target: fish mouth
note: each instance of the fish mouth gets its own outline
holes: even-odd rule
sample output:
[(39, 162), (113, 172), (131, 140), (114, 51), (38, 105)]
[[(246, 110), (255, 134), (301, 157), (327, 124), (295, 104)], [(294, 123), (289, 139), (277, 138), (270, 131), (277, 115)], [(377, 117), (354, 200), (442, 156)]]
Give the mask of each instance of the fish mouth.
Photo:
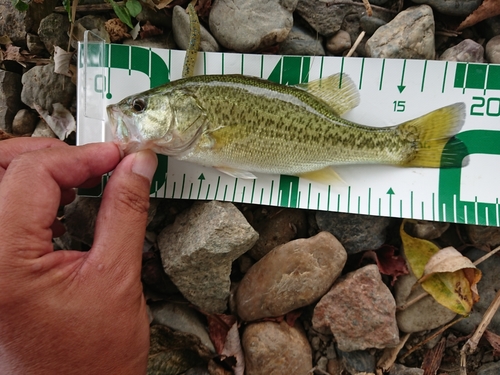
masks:
[(125, 155), (141, 150), (141, 145), (143, 141), (138, 131), (133, 131), (135, 129), (132, 118), (124, 114), (120, 108), (116, 105), (111, 105), (107, 107), (108, 121), (112, 134), (114, 143), (118, 145)]

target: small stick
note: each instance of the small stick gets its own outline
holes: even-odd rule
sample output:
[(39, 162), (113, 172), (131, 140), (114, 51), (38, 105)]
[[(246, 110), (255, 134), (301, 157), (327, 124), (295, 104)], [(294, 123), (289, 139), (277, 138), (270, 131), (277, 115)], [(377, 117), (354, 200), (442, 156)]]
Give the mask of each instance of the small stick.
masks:
[[(334, 5), (346, 5), (357, 6), (361, 6), (365, 7), (365, 4), (351, 1), (334, 1), (326, 3), (325, 3), (327, 7)], [(397, 11), (378, 6), (374, 5), (370, 5), (372, 9), (376, 10), (393, 14), (396, 14), (400, 12), (398, 11)]]
[(367, 15), (371, 17), (373, 14), (372, 8), (370, 2), (369, 4), (369, 0), (363, 0), (363, 2), (365, 6), (367, 13)]
[(362, 31), (359, 35), (354, 44), (349, 51), (346, 56), (347, 57), (353, 56), (352, 55), (360, 43), (362, 39), (363, 39), (365, 35), (365, 31)]
[(490, 251), (480, 258), (476, 260), (476, 261), (472, 263), (476, 266), (484, 261), (495, 254), (499, 251), (500, 251), (500, 246), (498, 246), (498, 247)]
[[(111, 11), (113, 9), (110, 3), (103, 3), (101, 4), (93, 4), (77, 5), (76, 8), (76, 12), (80, 13), (103, 12)], [(54, 8), (54, 12), (59, 13), (66, 13), (66, 10), (64, 6), (59, 6)], [(123, 1), (119, 1), (115, 3), (120, 6), (122, 6), (126, 3)]]

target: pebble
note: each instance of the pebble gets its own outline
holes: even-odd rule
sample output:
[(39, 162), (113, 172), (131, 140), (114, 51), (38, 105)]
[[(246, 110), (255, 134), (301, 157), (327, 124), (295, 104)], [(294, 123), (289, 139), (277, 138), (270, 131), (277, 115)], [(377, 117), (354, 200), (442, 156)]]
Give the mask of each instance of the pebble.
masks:
[(343, 247), (334, 236), (327, 232), (322, 232), (308, 239), (298, 239), (277, 247), (249, 269), (239, 285), (236, 295), (236, 303), (238, 314), (243, 321), (251, 321), (263, 318), (279, 316), (301, 307), (305, 306), (317, 300), (326, 293), (340, 274), (347, 259), (347, 255)]
[(28, 49), (31, 54), (40, 55), (41, 55), (46, 51), (44, 43), (43, 43), (38, 35), (28, 33), (26, 37), (26, 44)]
[(22, 108), (22, 104), (19, 98), (22, 90), (21, 79), (21, 75), (4, 70), (0, 70), (0, 129), (10, 133), (12, 130), (12, 123), (16, 113)]
[(431, 240), (439, 238), (450, 227), (449, 223), (431, 221), (419, 220), (412, 220), (405, 225), (405, 231), (410, 235), (414, 237), (424, 239)]
[(76, 91), (76, 85), (72, 83), (71, 78), (63, 75), (54, 73), (54, 65), (53, 63), (42, 66), (36, 66), (31, 69), (22, 76), (22, 82), (23, 86), (21, 94), (21, 101), (33, 109), (35, 103), (39, 105), (44, 109), (51, 110), (53, 103), (61, 103), (64, 107), (68, 108), (71, 104)]
[(342, 244), (349, 255), (355, 254), (365, 250), (373, 249), (377, 249), (385, 243), (387, 229), (392, 221), (390, 218), (332, 212), (318, 211), (316, 214), (316, 221), (320, 230), (329, 232), (335, 236)]
[(312, 353), (307, 338), (301, 329), (291, 327), (284, 321), (280, 323), (267, 321), (265, 322), (253, 323), (246, 327), (242, 339), (242, 347), (245, 354), (245, 375), (258, 375), (271, 374), (275, 375), (308, 374), (312, 368)]
[(326, 50), (334, 55), (341, 56), (344, 52), (349, 50), (352, 46), (350, 34), (346, 31), (340, 29), (339, 31), (327, 39), (326, 44)]
[[(485, 312), (493, 300), (497, 292), (500, 288), (500, 280), (498, 276), (500, 273), (500, 263), (497, 256), (492, 256), (476, 266), (482, 271), (482, 277), (477, 286), (480, 299), (475, 305), (469, 317), (455, 324), (454, 328), (465, 334), (469, 334), (473, 332), (481, 321)], [(500, 314), (496, 313), (488, 326), (488, 330), (500, 336)], [(467, 251), (464, 255), (473, 261), (475, 261), (487, 253), (478, 249), (472, 249)]]
[(424, 369), (416, 368), (409, 368), (400, 364), (395, 363), (391, 368), (389, 372), (389, 375), (424, 375)]
[(465, 227), (468, 240), (468, 243), (474, 246), (479, 248), (492, 249), (500, 245), (500, 227), (493, 227), (474, 225), (467, 225)]
[(258, 234), (248, 223), (239, 210), (231, 203), (212, 201), (210, 202), (195, 202), (192, 207), (184, 211), (177, 216), (174, 223), (162, 230), (158, 237), (158, 245), (165, 271), (186, 299), (207, 313), (223, 313), (227, 308), (227, 304), (230, 293), (230, 274), (233, 261), (252, 247), (257, 240)]
[(34, 111), (25, 109), (20, 109), (17, 113), (14, 118), (12, 124), (12, 133), (17, 136), (27, 135), (31, 135), (35, 129), (38, 121), (38, 115)]
[(253, 227), (259, 234), (259, 238), (253, 247), (249, 250), (248, 254), (256, 260), (259, 260), (276, 247), (298, 238), (302, 238), (307, 236), (307, 211), (298, 209), (282, 208), (266, 208), (265, 209), (266, 214), (261, 214), (263, 210), (257, 210), (254, 215), (254, 219), (252, 222)]
[(325, 49), (323, 48), (322, 37), (312, 33), (308, 30), (300, 26), (296, 26), (294, 25), (287, 37), (279, 46), (279, 54), (288, 55), (325, 56)]
[(488, 41), (485, 48), (486, 52), (486, 58), (489, 63), (500, 64), (500, 35), (497, 35)]
[(384, 20), (373, 16), (369, 16), (365, 15), (360, 18), (359, 23), (360, 21), (360, 27), (369, 35), (373, 35), (379, 27), (386, 25), (388, 23)]
[(365, 350), (346, 351), (338, 350), (339, 356), (341, 358), (344, 368), (351, 374), (370, 374), (375, 372), (375, 360), (374, 356)]
[(385, 25), (380, 27), (366, 43), (366, 52), (370, 57), (381, 58), (424, 59), (434, 60), (435, 53), (434, 28), (435, 28), (434, 19), (431, 7), (427, 5), (423, 5), (415, 7), (411, 7), (401, 12), (391, 21)]
[[(397, 312), (396, 316), (399, 329), (404, 332), (408, 333), (424, 331), (436, 328), (448, 323), (455, 318), (456, 314), (440, 304), (433, 298), (429, 296), (424, 298), (405, 309)], [(424, 292), (420, 285), (414, 287), (417, 282), (415, 276), (410, 274), (399, 277), (394, 285), (395, 291), (395, 297), (397, 305), (399, 306), (421, 294)]]
[(31, 137), (41, 137), (54, 138), (58, 138), (57, 136), (52, 130), (46, 122), (45, 120), (41, 119), (37, 124), (35, 129), (31, 135)]
[(205, 346), (215, 353), (215, 348), (199, 315), (197, 312), (185, 304), (167, 302), (165, 303), (157, 303), (149, 305), (153, 316), (153, 324), (159, 324), (170, 327), (175, 330), (192, 334), (198, 337)]
[(312, 321), (313, 327), (321, 332), (325, 332), (329, 329), (333, 334), (340, 350), (349, 352), (369, 348), (384, 348), (394, 346), (399, 342), (399, 333), (396, 321), (396, 304), (390, 290), (382, 281), (380, 273), (376, 265), (369, 265), (350, 273), (338, 280), (331, 289), (318, 303), (315, 308)]
[(477, 375), (498, 375), (500, 372), (500, 361), (496, 361), (498, 362), (492, 362), (484, 365), (480, 367), (477, 371)]
[(30, 16), (27, 12), (20, 12), (14, 8), (11, 0), (0, 0), (0, 14), (2, 18), (0, 18), (0, 35), (7, 35), (11, 39), (14, 44), (22, 44), (25, 42), (26, 36), (30, 26), (31, 21)]
[(458, 44), (444, 51), (439, 60), (451, 61), (466, 62), (473, 62), (484, 63), (484, 50), (483, 46), (474, 41), (470, 39), (466, 39)]
[(298, 0), (271, 0), (267, 1), (253, 0), (219, 0), (214, 3), (210, 11), (209, 24), (211, 31), (219, 43), (228, 49), (240, 52), (254, 52), (284, 41), (293, 26), (293, 13), (297, 4)]
[(70, 26), (70, 23), (66, 14), (51, 13), (41, 21), (39, 26), (38, 33), (40, 39), (44, 44), (47, 50), (51, 54), (53, 54), (55, 45), (64, 49), (66, 49), (68, 45), (69, 39), (67, 32)]
[(420, 4), (426, 4), (430, 6), (437, 11), (446, 15), (452, 16), (456, 16), (460, 17), (467, 16), (471, 13), (481, 4), (482, 0), (411, 0), (415, 3)]
[[(106, 19), (105, 17), (92, 15), (89, 15), (82, 17), (75, 21), (75, 27), (79, 27), (83, 30), (90, 30), (94, 34), (98, 36), (107, 43), (110, 43), (110, 36), (105, 27)], [(79, 41), (83, 43), (83, 39)]]
[[(172, 29), (175, 42), (182, 49), (187, 50), (190, 42), (190, 24), (189, 15), (187, 14), (185, 9), (179, 6), (175, 6), (173, 10), (172, 25)], [(201, 41), (200, 46), (200, 51), (211, 52), (218, 52), (220, 48), (217, 41), (215, 39), (204, 26), (200, 24)]]
[(172, 15), (168, 12), (163, 11), (165, 10), (159, 10), (147, 6), (143, 6), (141, 12), (135, 17), (137, 21), (141, 23), (141, 25), (147, 23), (145, 22), (150, 22), (151, 24), (163, 29), (168, 30), (172, 30)]

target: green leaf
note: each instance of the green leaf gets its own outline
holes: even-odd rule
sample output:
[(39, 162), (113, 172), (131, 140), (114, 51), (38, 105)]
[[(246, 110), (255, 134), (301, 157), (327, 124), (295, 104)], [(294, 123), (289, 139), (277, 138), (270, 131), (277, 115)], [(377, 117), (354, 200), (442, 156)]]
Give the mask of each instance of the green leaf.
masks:
[(63, 0), (62, 3), (68, 15), (68, 18), (71, 23), (72, 20), (71, 4), (71, 0)]
[(21, 0), (12, 0), (12, 3), (15, 8), (20, 11), (27, 11), (29, 6), (28, 4)]
[(121, 6), (112, 0), (108, 0), (112, 6), (113, 10), (121, 21), (131, 28), (133, 28), (133, 26), (131, 22), (131, 17), (129, 12), (127, 8)]
[(137, 0), (128, 0), (126, 3), (126, 7), (128, 10), (131, 16), (134, 17), (138, 15), (142, 10), (142, 6), (140, 2)]

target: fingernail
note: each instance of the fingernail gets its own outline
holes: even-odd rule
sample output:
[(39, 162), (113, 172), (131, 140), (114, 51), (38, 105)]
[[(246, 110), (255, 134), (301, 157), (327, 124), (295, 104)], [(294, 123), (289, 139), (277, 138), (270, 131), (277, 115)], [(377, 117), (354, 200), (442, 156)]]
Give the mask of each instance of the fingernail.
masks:
[(156, 154), (151, 151), (140, 151), (136, 153), (133, 161), (132, 168), (132, 172), (142, 176), (146, 178), (151, 182), (157, 167), (157, 159)]

